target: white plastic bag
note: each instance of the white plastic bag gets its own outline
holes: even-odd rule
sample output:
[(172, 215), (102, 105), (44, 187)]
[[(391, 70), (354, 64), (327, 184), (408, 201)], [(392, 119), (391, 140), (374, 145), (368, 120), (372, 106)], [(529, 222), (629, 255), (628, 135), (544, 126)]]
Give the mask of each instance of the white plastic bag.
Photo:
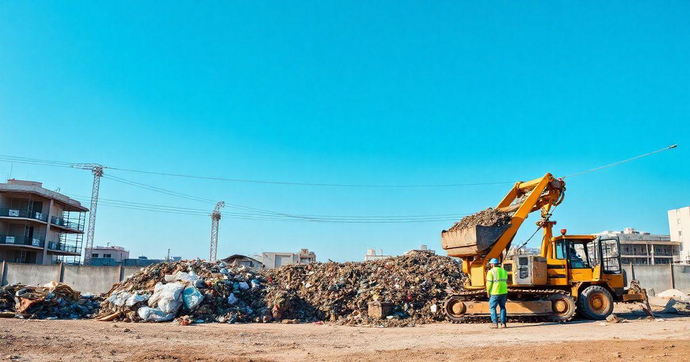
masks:
[(174, 317), (174, 313), (166, 313), (156, 308), (151, 308), (146, 306), (142, 306), (137, 312), (140, 318), (146, 321), (160, 322), (171, 321)]
[(177, 282), (166, 284), (158, 283), (154, 288), (154, 294), (149, 299), (147, 304), (151, 307), (156, 307), (166, 313), (176, 313), (183, 303), (182, 300), (181, 295), (185, 287), (182, 283)]

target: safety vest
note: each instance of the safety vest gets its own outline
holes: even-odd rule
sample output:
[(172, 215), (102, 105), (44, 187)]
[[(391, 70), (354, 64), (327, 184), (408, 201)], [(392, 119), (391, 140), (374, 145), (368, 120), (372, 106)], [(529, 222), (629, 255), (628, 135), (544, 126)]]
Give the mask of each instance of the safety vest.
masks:
[(486, 285), (487, 291), (490, 295), (502, 295), (507, 294), (507, 279), (508, 275), (505, 269), (501, 267), (497, 266), (488, 271), (486, 277), (487, 281)]

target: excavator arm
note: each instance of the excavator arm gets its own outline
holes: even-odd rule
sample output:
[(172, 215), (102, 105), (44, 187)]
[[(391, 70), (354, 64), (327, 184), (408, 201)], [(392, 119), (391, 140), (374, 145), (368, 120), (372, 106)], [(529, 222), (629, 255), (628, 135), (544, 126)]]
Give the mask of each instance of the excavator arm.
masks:
[[(497, 206), (497, 210), (511, 213), (512, 217), (509, 227), (505, 230), (487, 252), (470, 256), (462, 256), (463, 262), (463, 271), (471, 276), (470, 283), (471, 287), (483, 287), (485, 282), (485, 268), (487, 261), (493, 258), (501, 259), (503, 252), (508, 249), (521, 226), (530, 213), (540, 210), (542, 218), (547, 218), (551, 208), (560, 204), (563, 200), (565, 189), (565, 181), (556, 178), (548, 172), (544, 177), (525, 182), (518, 182), (506, 195)], [(547, 224), (549, 228), (552, 224)]]

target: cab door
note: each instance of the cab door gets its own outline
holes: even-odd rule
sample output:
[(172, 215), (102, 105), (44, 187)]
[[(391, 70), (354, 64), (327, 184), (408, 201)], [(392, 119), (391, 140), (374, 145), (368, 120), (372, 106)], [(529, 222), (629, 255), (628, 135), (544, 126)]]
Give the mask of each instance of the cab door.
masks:
[(599, 271), (601, 280), (609, 284), (610, 287), (615, 290), (622, 290), (624, 286), (620, 256), (620, 243), (618, 237), (605, 237), (598, 240), (599, 247), (600, 265)]
[(551, 258), (548, 261), (547, 268), (548, 284), (553, 285), (569, 285), (568, 277), (569, 269), (568, 271), (567, 248), (566, 241), (562, 239), (554, 242), (551, 244), (553, 245)]

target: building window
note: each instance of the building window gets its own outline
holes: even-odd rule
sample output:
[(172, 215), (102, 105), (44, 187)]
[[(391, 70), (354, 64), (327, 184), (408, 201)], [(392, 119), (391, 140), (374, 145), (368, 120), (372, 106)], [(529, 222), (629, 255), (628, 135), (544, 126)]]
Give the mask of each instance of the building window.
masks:
[(111, 254), (104, 254), (103, 257), (106, 258), (111, 258)]
[(98, 258), (98, 254), (97, 253), (93, 253), (92, 256), (92, 258)]

